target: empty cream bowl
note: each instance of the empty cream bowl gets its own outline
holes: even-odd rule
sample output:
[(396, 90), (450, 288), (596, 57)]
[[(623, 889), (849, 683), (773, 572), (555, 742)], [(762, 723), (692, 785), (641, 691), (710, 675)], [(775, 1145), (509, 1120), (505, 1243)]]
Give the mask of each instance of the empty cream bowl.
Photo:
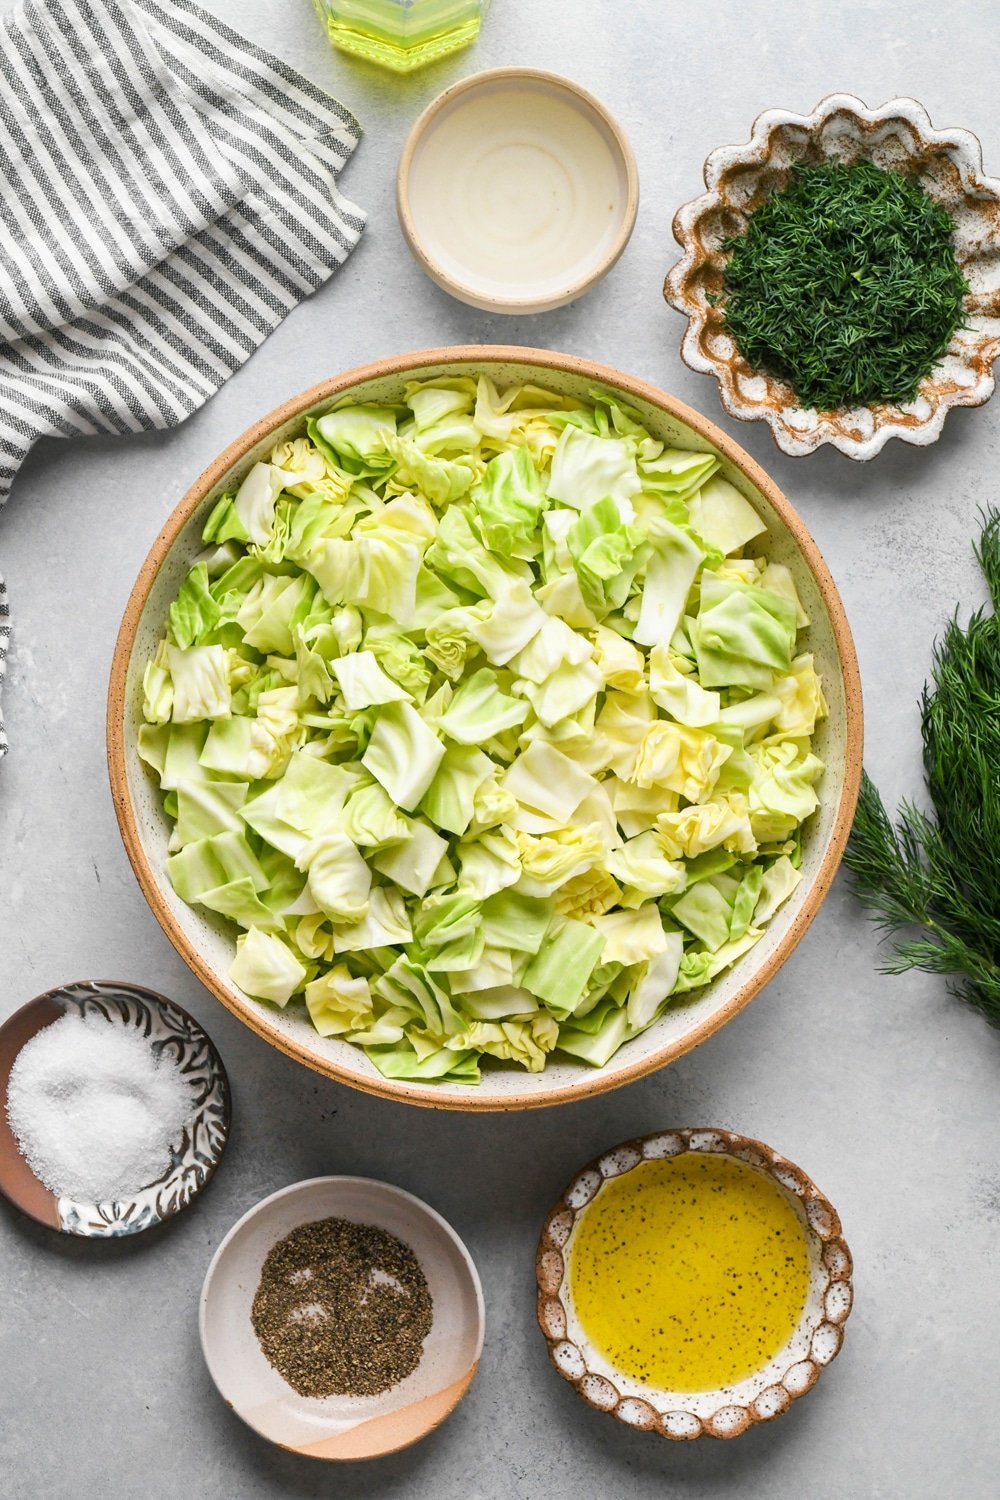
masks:
[(460, 300), (478, 308), (505, 313), (539, 312), (562, 306), (585, 292), (610, 270), (628, 243), (638, 208), (638, 178), (632, 150), (619, 125), (598, 100), (570, 80), (534, 69), (504, 68), (474, 75), (447, 89), (420, 115), (405, 145), (398, 172), (397, 199), (400, 222), (411, 251), (430, 278)]

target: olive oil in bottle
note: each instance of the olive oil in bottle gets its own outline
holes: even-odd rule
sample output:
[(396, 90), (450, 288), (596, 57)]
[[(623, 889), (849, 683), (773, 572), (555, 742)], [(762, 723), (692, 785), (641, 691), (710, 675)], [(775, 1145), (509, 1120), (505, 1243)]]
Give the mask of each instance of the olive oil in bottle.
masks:
[(443, 57), (473, 41), (478, 34), (489, 0), (315, 0), (331, 40), (339, 49), (399, 72), (407, 72)]

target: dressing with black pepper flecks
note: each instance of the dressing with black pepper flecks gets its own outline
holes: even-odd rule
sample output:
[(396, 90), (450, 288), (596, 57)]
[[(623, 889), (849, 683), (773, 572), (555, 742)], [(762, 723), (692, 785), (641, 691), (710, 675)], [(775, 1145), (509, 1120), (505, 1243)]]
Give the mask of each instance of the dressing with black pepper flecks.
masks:
[(804, 1310), (810, 1276), (809, 1252), (803, 1225), (787, 1194), (769, 1176), (731, 1157), (688, 1152), (673, 1158), (645, 1162), (607, 1183), (583, 1212), (572, 1241), (569, 1264), (570, 1294), (584, 1332), (599, 1352), (617, 1369), (643, 1385), (680, 1392), (696, 1392), (731, 1385), (763, 1367), (788, 1341)]

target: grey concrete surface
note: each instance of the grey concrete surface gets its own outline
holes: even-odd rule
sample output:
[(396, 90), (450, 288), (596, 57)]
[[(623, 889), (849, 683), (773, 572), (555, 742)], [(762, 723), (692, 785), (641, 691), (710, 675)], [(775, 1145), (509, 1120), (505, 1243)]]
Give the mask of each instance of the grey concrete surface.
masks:
[[(0, 557), (15, 607), (16, 641), (5, 699), (12, 750), (0, 769), (0, 1015), (65, 979), (127, 977), (172, 994), (204, 1021), (224, 1054), (234, 1084), (235, 1124), (222, 1170), (198, 1206), (164, 1231), (125, 1245), (65, 1243), (0, 1210), (0, 1494), (7, 1500), (257, 1500), (365, 1495), (443, 1500), (552, 1500), (679, 1495), (692, 1500), (982, 1500), (996, 1494), (1000, 1193), (1000, 1039), (932, 978), (879, 976), (874, 935), (840, 880), (807, 937), (772, 985), (718, 1036), (662, 1074), (576, 1107), (503, 1119), (407, 1111), (324, 1081), (277, 1055), (225, 1012), (191, 977), (146, 908), (121, 848), (106, 784), (103, 732), (105, 682), (119, 616), (138, 566), (168, 510), (206, 462), (263, 411), (333, 371), (398, 350), (472, 340), (532, 343), (597, 357), (659, 383), (730, 428), (798, 504), (838, 579), (856, 635), (866, 687), (868, 766), (890, 798), (919, 791), (917, 700), (935, 633), (958, 601), (969, 607), (983, 595), (970, 549), (979, 503), (998, 498), (1000, 406), (954, 415), (930, 452), (894, 445), (868, 467), (827, 452), (803, 461), (778, 455), (766, 431), (721, 420), (713, 383), (687, 372), (676, 353), (681, 320), (659, 300), (674, 208), (699, 191), (701, 160), (714, 145), (744, 138), (757, 111), (775, 104), (808, 109), (826, 92), (847, 88), (873, 104), (897, 92), (921, 98), (938, 125), (966, 124), (983, 138), (988, 171), (1000, 172), (999, 39), (993, 5), (760, 0), (497, 0), (476, 49), (402, 83), (330, 52), (308, 0), (204, 0), (212, 9), (323, 82), (359, 115), (368, 130), (343, 187), (370, 211), (370, 227), (351, 261), (280, 329), (208, 407), (177, 432), (125, 442), (47, 443), (33, 455), (0, 522)], [(591, 1414), (549, 1367), (533, 1319), (533, 1247), (542, 1216), (572, 1170), (595, 1151), (640, 1131), (702, 1122), (759, 1135), (802, 1164), (839, 1207), (857, 1262), (857, 1299), (842, 1355), (811, 1396), (780, 1421), (729, 1444), (666, 1445)], [(211, 1252), (236, 1218), (267, 1192), (327, 1171), (383, 1176), (429, 1199), (465, 1236), (481, 1269), (489, 1311), (482, 1371), (460, 1410), (422, 1446), (368, 1466), (327, 1467), (274, 1450), (241, 1425), (218, 1398), (199, 1356), (197, 1295)], [(609, 102), (632, 136), (643, 198), (634, 239), (612, 277), (579, 304), (542, 317), (507, 320), (466, 309), (429, 284), (409, 259), (395, 219), (392, 181), (402, 139), (419, 109), (446, 84), (474, 69), (518, 62), (567, 72)]]

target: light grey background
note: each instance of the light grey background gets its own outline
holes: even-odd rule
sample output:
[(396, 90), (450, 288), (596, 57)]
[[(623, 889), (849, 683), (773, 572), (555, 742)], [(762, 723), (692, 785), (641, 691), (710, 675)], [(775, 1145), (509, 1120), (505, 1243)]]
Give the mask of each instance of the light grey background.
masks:
[[(978, 504), (998, 498), (1000, 406), (950, 416), (944, 438), (928, 452), (895, 444), (867, 467), (826, 452), (805, 461), (781, 457), (765, 429), (723, 420), (712, 382), (687, 372), (677, 354), (681, 320), (660, 301), (674, 208), (699, 192), (701, 160), (714, 145), (743, 139), (761, 108), (809, 109), (828, 91), (851, 90), (873, 105), (898, 92), (921, 98), (937, 125), (967, 125), (983, 139), (987, 169), (1000, 174), (1000, 40), (992, 4), (802, 0), (496, 0), (476, 48), (404, 82), (331, 52), (308, 0), (206, 0), (210, 8), (309, 73), (357, 113), (368, 131), (342, 184), (370, 212), (370, 226), (351, 260), (183, 430), (142, 440), (44, 444), (28, 464), (0, 521), (0, 562), (11, 591), (17, 637), (5, 699), (12, 750), (0, 769), (0, 1015), (57, 982), (93, 976), (133, 979), (173, 995), (207, 1024), (231, 1071), (236, 1116), (226, 1160), (206, 1197), (167, 1230), (127, 1245), (66, 1243), (0, 1210), (0, 1493), (10, 1500), (358, 1496), (482, 1500), (636, 1496), (976, 1499), (997, 1494), (1000, 1040), (935, 979), (879, 977), (873, 933), (841, 880), (779, 978), (716, 1038), (657, 1077), (572, 1108), (505, 1118), (409, 1111), (328, 1083), (279, 1056), (232, 1019), (192, 978), (144, 905), (119, 841), (105, 779), (104, 688), (118, 620), (137, 569), (163, 519), (190, 482), (224, 445), (280, 400), (338, 370), (396, 351), (471, 340), (531, 343), (595, 357), (656, 382), (722, 422), (767, 466), (801, 510), (833, 569), (855, 631), (866, 688), (868, 766), (890, 798), (919, 791), (917, 700), (935, 633), (957, 602), (976, 604), (983, 593), (971, 553)], [(801, 1164), (838, 1205), (857, 1262), (857, 1298), (843, 1353), (812, 1395), (782, 1420), (728, 1444), (667, 1445), (590, 1413), (549, 1367), (533, 1315), (533, 1248), (543, 1215), (573, 1170), (595, 1152), (639, 1131), (712, 1123), (761, 1137)], [(236, 1218), (263, 1195), (298, 1179), (335, 1171), (383, 1176), (429, 1199), (465, 1236), (481, 1269), (489, 1311), (485, 1360), (468, 1398), (443, 1428), (414, 1450), (368, 1465), (334, 1469), (269, 1448), (225, 1409), (200, 1360), (196, 1321), (198, 1294), (211, 1252)], [(579, 304), (538, 318), (506, 319), (463, 308), (422, 278), (403, 245), (392, 202), (395, 165), (407, 128), (431, 96), (465, 72), (518, 62), (566, 72), (604, 99), (621, 118), (637, 154), (643, 197), (635, 237), (611, 277)]]

